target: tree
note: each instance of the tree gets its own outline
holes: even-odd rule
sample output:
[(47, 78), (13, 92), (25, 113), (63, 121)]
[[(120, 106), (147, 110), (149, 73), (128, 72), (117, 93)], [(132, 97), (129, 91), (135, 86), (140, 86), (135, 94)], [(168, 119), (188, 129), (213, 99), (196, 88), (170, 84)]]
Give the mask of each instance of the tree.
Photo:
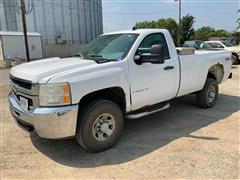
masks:
[(160, 19), (156, 21), (147, 21), (137, 22), (135, 25), (135, 26), (137, 29), (154, 28), (166, 29), (169, 30), (169, 31), (173, 38), (175, 43), (177, 42), (177, 33), (178, 27), (177, 23), (174, 19), (170, 18), (165, 19), (163, 18)]
[(232, 33), (232, 37), (236, 40), (237, 44), (240, 44), (240, 32), (235, 31), (235, 32)]
[(171, 18), (163, 19), (164, 18), (160, 19), (157, 22), (157, 28), (163, 29), (167, 29), (170, 33), (176, 45), (177, 43), (177, 37), (178, 25), (176, 21), (173, 19)]
[(194, 39), (203, 40), (207, 40), (211, 37), (215, 36), (215, 29), (209, 26), (204, 26), (206, 27), (202, 27), (196, 30), (195, 32)]
[(153, 28), (157, 28), (156, 25), (156, 21), (143, 21), (141, 22), (137, 22), (135, 25), (136, 28), (138, 29)]
[(194, 37), (195, 39), (204, 40), (209, 40), (210, 37), (230, 37), (231, 35), (231, 33), (227, 31), (222, 29), (218, 30), (216, 30), (213, 28), (209, 26), (205, 26), (207, 27), (203, 27), (196, 30), (195, 33)]
[[(240, 17), (237, 19), (237, 20), (238, 26), (237, 24), (237, 29), (240, 29)], [(240, 8), (238, 11), (239, 15), (240, 15)]]
[(181, 44), (182, 44), (186, 41), (192, 39), (194, 36), (195, 31), (193, 27), (193, 25), (195, 21), (195, 17), (194, 17), (191, 15), (188, 14), (182, 18), (181, 23), (181, 28), (180, 26), (181, 30)]
[(231, 34), (227, 31), (222, 29), (218, 30), (217, 29), (214, 33), (214, 36), (217, 37), (230, 37)]

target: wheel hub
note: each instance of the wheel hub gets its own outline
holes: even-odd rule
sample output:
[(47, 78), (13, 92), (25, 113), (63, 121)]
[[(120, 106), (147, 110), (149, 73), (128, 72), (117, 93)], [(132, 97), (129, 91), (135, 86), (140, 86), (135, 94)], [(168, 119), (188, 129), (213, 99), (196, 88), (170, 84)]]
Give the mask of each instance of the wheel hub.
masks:
[(93, 124), (92, 131), (94, 138), (98, 141), (104, 141), (110, 138), (113, 133), (115, 129), (115, 121), (114, 117), (110, 114), (109, 113), (105, 113), (97, 117)]
[(210, 86), (208, 90), (207, 95), (208, 102), (210, 102), (210, 103), (214, 101), (216, 94), (216, 90), (214, 86)]

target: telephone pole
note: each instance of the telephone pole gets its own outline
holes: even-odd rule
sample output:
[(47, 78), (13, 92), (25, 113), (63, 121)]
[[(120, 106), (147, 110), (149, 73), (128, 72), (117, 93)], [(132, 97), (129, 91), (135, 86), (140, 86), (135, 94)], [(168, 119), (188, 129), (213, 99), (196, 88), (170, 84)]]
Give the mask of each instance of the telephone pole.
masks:
[(178, 47), (182, 46), (181, 45), (181, 0), (176, 0), (174, 1), (179, 1), (179, 14), (178, 27)]
[(27, 62), (30, 62), (29, 52), (28, 43), (27, 31), (26, 18), (25, 14), (26, 12), (25, 4), (24, 0), (20, 0), (21, 17), (22, 21), (22, 25), (24, 37), (25, 50), (26, 54), (26, 58)]

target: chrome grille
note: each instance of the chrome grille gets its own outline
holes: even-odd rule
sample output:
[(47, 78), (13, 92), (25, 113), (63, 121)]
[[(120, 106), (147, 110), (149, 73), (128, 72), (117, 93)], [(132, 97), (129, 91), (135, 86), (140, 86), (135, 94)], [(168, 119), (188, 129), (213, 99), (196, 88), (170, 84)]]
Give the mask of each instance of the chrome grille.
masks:
[(31, 90), (32, 86), (32, 83), (28, 81), (22, 80), (19, 79), (12, 76), (10, 76), (10, 79), (13, 84), (23, 88), (26, 89)]
[(30, 81), (25, 80), (14, 77), (10, 75), (10, 81), (12, 88), (12, 89), (16, 89), (16, 90), (26, 94), (31, 95), (37, 96), (38, 95), (39, 85), (35, 83), (33, 83)]
[(29, 81), (24, 80), (10, 76), (11, 90), (19, 101), (21, 95), (23, 97), (27, 99), (28, 99), (29, 109), (30, 110), (31, 110), (39, 106), (38, 99), (38, 90), (39, 86), (38, 84), (34, 84)]

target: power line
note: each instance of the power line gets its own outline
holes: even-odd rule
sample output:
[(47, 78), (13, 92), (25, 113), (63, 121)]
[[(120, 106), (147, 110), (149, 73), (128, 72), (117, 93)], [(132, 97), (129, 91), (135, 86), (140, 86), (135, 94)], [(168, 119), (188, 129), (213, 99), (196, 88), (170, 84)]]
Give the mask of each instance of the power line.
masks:
[[(103, 3), (175, 3), (171, 0), (160, 0), (162, 1), (158, 0), (136, 0), (138, 1), (132, 0), (104, 0)], [(237, 0), (221, 0), (223, 1), (215, 0), (204, 0), (206, 1), (202, 0), (184, 0), (181, 2), (186, 3), (239, 3), (239, 1)]]
[[(175, 9), (169, 9), (171, 10), (161, 11), (149, 12), (133, 13), (116, 12), (112, 11), (102, 11), (103, 14), (110, 14), (119, 15), (128, 16), (145, 15), (151, 15), (163, 13), (175, 12), (177, 10)], [(71, 7), (66, 5), (62, 5), (57, 3), (51, 2), (46, 2), (46, 4), (52, 5), (54, 6), (68, 8), (66, 9), (72, 10), (76, 9), (77, 10), (82, 10), (90, 12), (94, 11), (93, 10), (81, 8), (75, 7)], [(35, 6), (42, 7), (41, 5), (37, 5), (35, 2), (35, 5), (29, 10), (31, 11), (27, 11), (26, 14), (30, 14), (32, 11), (34, 7)], [(17, 7), (15, 6), (4, 6), (7, 7)], [(92, 3), (96, 5), (98, 4), (94, 3)], [(100, 7), (99, 4), (98, 6)]]
[(107, 11), (103, 11), (103, 13), (110, 14), (125, 15), (134, 15), (132, 16), (137, 15), (152, 15), (161, 13), (165, 13), (172, 12), (176, 11), (176, 9), (170, 9), (172, 10), (163, 11), (153, 12), (149, 12), (135, 13), (127, 13), (115, 12)]
[[(169, 12), (175, 11), (175, 9), (170, 9), (172, 10), (164, 11), (152, 12), (136, 13), (125, 13), (119, 12), (105, 11), (101, 11), (106, 14), (110, 14), (125, 15), (145, 15), (158, 14), (164, 12), (164, 13)], [(80, 8), (72, 7), (65, 5), (63, 5), (51, 2), (46, 2), (47, 4), (51, 4), (57, 6), (62, 6), (69, 9), (80, 9), (90, 11), (92, 10), (90, 10)], [(99, 4), (89, 1), (86, 1), (93, 4), (99, 6)]]

